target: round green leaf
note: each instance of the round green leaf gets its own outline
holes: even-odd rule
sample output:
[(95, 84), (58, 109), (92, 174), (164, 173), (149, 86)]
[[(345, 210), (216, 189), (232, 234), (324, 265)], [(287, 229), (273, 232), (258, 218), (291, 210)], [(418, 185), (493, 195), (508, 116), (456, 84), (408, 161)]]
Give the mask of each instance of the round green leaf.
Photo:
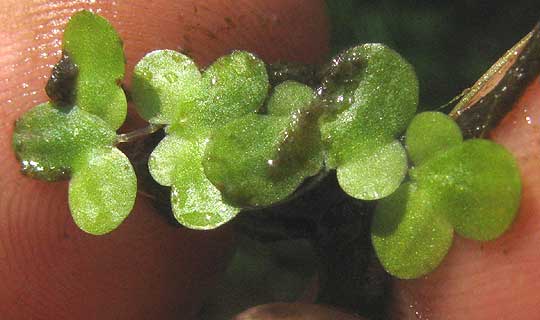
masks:
[(451, 148), (428, 160), (411, 172), (411, 177), (420, 185), (429, 191), (433, 199), (437, 201), (437, 209), (446, 214), (458, 233), (465, 237), (480, 240), (490, 240), (499, 237), (512, 223), (518, 211), (520, 201), (521, 189), (520, 173), (515, 159), (504, 147), (487, 140), (474, 139), (467, 141), (456, 147)]
[(125, 120), (127, 109), (127, 104), (125, 96), (120, 84), (124, 76), (125, 61), (122, 42), (119, 36), (109, 22), (105, 19), (88, 11), (80, 11), (71, 17), (64, 32), (63, 43), (64, 53), (69, 56), (78, 68), (75, 102), (81, 109), (98, 116), (105, 120), (113, 129), (119, 128)]
[(240, 211), (224, 203), (218, 189), (206, 178), (202, 165), (202, 155), (204, 148), (204, 142), (185, 139), (173, 133), (165, 137), (151, 155), (149, 161), (150, 173), (157, 182), (166, 186), (172, 186), (171, 201), (174, 216), (184, 226), (194, 229), (213, 229), (232, 219)]
[(149, 53), (136, 64), (134, 71), (132, 85), (132, 96), (140, 116), (152, 123), (170, 124), (180, 122), (188, 117), (190, 113), (196, 111), (197, 101), (203, 94), (201, 83), (201, 74), (195, 63), (188, 57), (178, 52), (171, 50), (160, 50)]
[(176, 135), (168, 135), (162, 139), (158, 145), (152, 152), (149, 158), (148, 163), (149, 170), (154, 180), (164, 186), (171, 186), (173, 183), (177, 165), (183, 165), (182, 160), (193, 161), (188, 156), (193, 145), (187, 140), (183, 139)]
[(374, 200), (383, 198), (394, 192), (399, 186), (403, 180), (407, 171), (407, 156), (403, 147), (396, 139), (392, 143), (384, 145), (374, 152), (369, 152), (366, 154), (359, 154), (349, 160), (337, 168), (337, 176), (340, 186), (345, 192), (353, 197), (364, 200)]
[(366, 44), (348, 50), (344, 55), (354, 55), (363, 61), (363, 67), (345, 83), (356, 83), (358, 88), (347, 88), (354, 91), (351, 103), (345, 103), (335, 116), (328, 119), (322, 127), (321, 131), (329, 149), (329, 166), (336, 167), (348, 160), (341, 150), (349, 148), (351, 144), (362, 144), (370, 147), (374, 146), (373, 140), (382, 140), (391, 141), (404, 131), (408, 124), (415, 114), (418, 101), (418, 83), (413, 67), (394, 51), (380, 44)]
[(460, 144), (463, 140), (460, 128), (449, 116), (439, 112), (424, 112), (415, 116), (406, 131), (406, 143), (408, 152), (412, 161), (417, 165), (436, 154), (438, 152)]
[(134, 171), (128, 159), (122, 152), (115, 148), (93, 149), (74, 163), (72, 178), (69, 187), (69, 205), (75, 223), (85, 232), (96, 235), (104, 234), (113, 230), (128, 216), (134, 205), (137, 188), (137, 183)]
[(269, 83), (264, 62), (259, 59), (250, 53), (242, 51), (235, 51), (229, 55), (224, 56), (215, 61), (203, 74), (203, 82), (207, 95), (206, 99), (198, 116), (209, 126), (221, 125), (248, 113), (258, 110), (265, 100), (268, 93)]
[(48, 103), (44, 103), (33, 108), (17, 120), (13, 136), (13, 147), (22, 165), (22, 172), (36, 178), (52, 181), (67, 177), (70, 173), (73, 161), (82, 153), (91, 148), (102, 146), (112, 145), (116, 136), (114, 131), (103, 120), (76, 107), (69, 110), (61, 110)]
[[(233, 205), (243, 207), (263, 206), (272, 204), (284, 199), (298, 187), (304, 179), (317, 173), (322, 165), (322, 157), (317, 137), (308, 135), (302, 137), (296, 136), (300, 143), (292, 143), (288, 145), (284, 145), (289, 137), (294, 136), (291, 132), (295, 124), (290, 117), (280, 117), (250, 114), (236, 120), (232, 121), (214, 132), (207, 146), (205, 157), (203, 163), (207, 177), (222, 193), (224, 198)], [(283, 154), (279, 154), (280, 148), (287, 148)]]
[(201, 167), (199, 166), (200, 172), (192, 173), (191, 177), (184, 175), (178, 176), (178, 180), (172, 185), (171, 200), (172, 208), (176, 219), (181, 224), (189, 228), (204, 230), (213, 229), (218, 227), (234, 218), (240, 210), (228, 205), (222, 201), (221, 193), (206, 178)]
[(433, 200), (429, 191), (414, 184), (405, 183), (397, 191), (388, 197), (379, 201), (373, 219), (371, 233), (372, 242), (376, 253), (385, 270), (398, 278), (407, 279), (417, 278), (428, 273), (436, 268), (446, 255), (451, 245), (453, 237), (453, 226), (448, 222), (444, 212), (439, 211), (437, 205)]
[(314, 98), (314, 91), (309, 86), (293, 81), (285, 81), (275, 87), (272, 95), (271, 95), (267, 104), (267, 113), (274, 116), (289, 116), (295, 111), (309, 107)]

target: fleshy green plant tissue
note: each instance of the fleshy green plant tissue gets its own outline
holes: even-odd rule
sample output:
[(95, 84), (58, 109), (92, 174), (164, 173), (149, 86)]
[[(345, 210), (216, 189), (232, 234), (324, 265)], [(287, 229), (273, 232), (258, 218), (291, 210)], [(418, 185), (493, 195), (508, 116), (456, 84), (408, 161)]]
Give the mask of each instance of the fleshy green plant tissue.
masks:
[[(69, 194), (69, 206), (76, 224), (86, 232), (94, 234), (104, 234), (116, 228), (130, 212), (134, 204), (136, 192), (136, 176), (127, 157), (115, 147), (116, 132), (126, 117), (127, 105), (124, 93), (119, 84), (124, 74), (124, 57), (122, 43), (118, 35), (106, 20), (89, 12), (83, 11), (74, 15), (67, 26), (64, 35), (63, 58), (57, 65), (47, 86), (47, 92), (51, 100), (32, 109), (17, 121), (13, 138), (13, 146), (22, 165), (23, 173), (45, 180), (52, 181), (70, 177)], [(66, 87), (72, 91), (66, 93)]]
[(461, 130), (452, 119), (442, 113), (430, 112), (415, 115), (418, 103), (418, 81), (412, 66), (396, 52), (381, 44), (364, 44), (350, 49), (335, 57), (306, 83), (289, 80), (272, 86), (265, 62), (249, 52), (235, 51), (218, 59), (202, 71), (189, 56), (172, 50), (159, 50), (147, 54), (135, 67), (130, 95), (140, 116), (150, 124), (143, 134), (116, 134), (127, 116), (126, 96), (121, 85), (124, 74), (124, 55), (120, 38), (108, 22), (95, 14), (83, 10), (72, 17), (65, 30), (62, 58), (54, 68), (46, 89), (51, 100), (32, 108), (17, 121), (12, 144), (25, 175), (49, 181), (70, 178), (69, 203), (74, 220), (83, 231), (98, 235), (113, 231), (132, 210), (137, 190), (137, 179), (129, 159), (116, 147), (120, 143), (130, 143), (163, 127), (165, 135), (149, 156), (148, 169), (155, 182), (170, 188), (170, 202), (174, 216), (180, 224), (193, 229), (213, 229), (229, 221), (244, 209), (254, 210), (278, 204), (285, 205), (307, 186), (323, 182), (321, 178), (335, 170), (340, 187), (349, 195), (363, 201), (378, 201), (373, 214), (371, 237), (377, 257), (388, 272), (399, 278), (416, 278), (433, 270), (444, 258), (451, 245), (454, 231), (467, 238), (483, 241), (497, 238), (512, 224), (519, 206), (521, 183), (515, 159), (501, 146), (486, 140), (475, 139), (463, 141)]

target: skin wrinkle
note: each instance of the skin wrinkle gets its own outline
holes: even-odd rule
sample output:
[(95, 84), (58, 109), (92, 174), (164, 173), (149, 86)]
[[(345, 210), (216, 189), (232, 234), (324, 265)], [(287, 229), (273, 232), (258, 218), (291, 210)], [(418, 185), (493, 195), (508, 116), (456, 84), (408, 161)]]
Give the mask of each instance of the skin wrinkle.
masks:
[[(108, 18), (119, 31), (126, 45), (128, 77), (133, 66), (145, 53), (155, 49), (187, 47), (201, 65), (207, 64), (218, 56), (240, 47), (260, 53), (267, 60), (285, 59), (312, 62), (319, 61), (327, 51), (328, 33), (323, 1), (251, 1), (248, 9), (233, 6), (231, 1), (213, 0), (205, 2), (207, 10), (200, 9), (197, 16), (191, 15), (191, 8), (201, 3), (195, 0), (158, 1), (35, 1), (5, 0), (0, 3), (0, 84), (0, 161), (2, 167), (0, 180), (6, 188), (0, 194), (0, 284), (0, 314), (7, 319), (149, 319), (172, 319), (181, 313), (183, 320), (191, 317), (200, 305), (201, 291), (210, 285), (223, 266), (231, 241), (229, 227), (224, 227), (217, 231), (197, 232), (169, 227), (163, 218), (154, 213), (147, 202), (138, 199), (135, 210), (117, 230), (105, 236), (95, 237), (82, 233), (74, 224), (68, 211), (66, 181), (52, 184), (21, 177), (19, 167), (11, 149), (11, 139), (14, 121), (24, 111), (45, 100), (44, 88), (52, 66), (60, 58), (61, 35), (68, 16), (82, 8), (92, 9)], [(258, 7), (259, 12), (283, 16), (282, 23), (269, 30), (248, 11)], [(223, 17), (228, 17), (237, 27), (227, 32), (220, 29), (227, 25)], [(295, 3), (302, 12), (292, 12), (289, 3)], [(217, 38), (210, 40), (204, 30), (214, 32)], [(293, 33), (317, 34), (317, 37), (304, 37)], [(190, 37), (189, 47), (185, 42), (184, 34)], [(287, 40), (289, 35), (302, 41)], [(201, 27), (187, 30), (189, 25)], [(302, 7), (297, 3), (310, 3)], [(184, 20), (178, 18), (181, 12)]]
[(523, 190), (520, 211), (516, 220), (507, 233), (495, 241), (483, 243), (464, 239), (457, 236), (450, 253), (437, 270), (423, 279), (408, 281), (396, 281), (395, 310), (394, 319), (462, 319), (464, 315), (471, 319), (529, 319), (531, 315), (540, 313), (540, 300), (538, 296), (540, 289), (540, 257), (537, 252), (540, 241), (540, 154), (540, 78), (537, 78), (517, 103), (514, 108), (491, 134), (491, 138), (507, 147), (516, 157), (522, 174)]

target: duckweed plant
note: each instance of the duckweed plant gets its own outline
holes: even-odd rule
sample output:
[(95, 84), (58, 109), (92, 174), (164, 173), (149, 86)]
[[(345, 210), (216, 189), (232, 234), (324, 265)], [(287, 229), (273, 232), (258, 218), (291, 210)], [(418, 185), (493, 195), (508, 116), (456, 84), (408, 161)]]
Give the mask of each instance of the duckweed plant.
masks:
[[(148, 169), (155, 181), (170, 188), (170, 201), (174, 216), (180, 224), (193, 229), (213, 229), (231, 220), (243, 209), (256, 209), (286, 202), (335, 169), (340, 187), (352, 197), (366, 201), (378, 201), (372, 222), (371, 239), (379, 260), (388, 272), (399, 278), (416, 278), (433, 270), (442, 260), (451, 246), (454, 231), (464, 237), (484, 241), (498, 238), (510, 226), (518, 210), (521, 184), (516, 162), (510, 153), (496, 143), (479, 139), (463, 140), (460, 128), (450, 117), (438, 112), (426, 112), (415, 115), (418, 103), (418, 83), (413, 67), (394, 51), (381, 44), (364, 44), (350, 49), (337, 56), (318, 73), (318, 85), (312, 86), (290, 80), (271, 86), (266, 64), (250, 52), (236, 51), (222, 57), (202, 71), (189, 56), (170, 50), (149, 52), (135, 67), (130, 95), (140, 116), (148, 122), (147, 135), (163, 127), (165, 136), (149, 156)], [(64, 32), (63, 57), (54, 68), (46, 89), (50, 100), (31, 109), (17, 121), (13, 138), (13, 147), (26, 175), (49, 181), (69, 179), (69, 205), (76, 225), (90, 234), (100, 235), (114, 230), (132, 210), (137, 190), (137, 180), (130, 161), (116, 146), (121, 143), (131, 143), (138, 133), (116, 134), (126, 119), (127, 99), (122, 86), (125, 62), (121, 39), (105, 19), (83, 10), (72, 17)]]

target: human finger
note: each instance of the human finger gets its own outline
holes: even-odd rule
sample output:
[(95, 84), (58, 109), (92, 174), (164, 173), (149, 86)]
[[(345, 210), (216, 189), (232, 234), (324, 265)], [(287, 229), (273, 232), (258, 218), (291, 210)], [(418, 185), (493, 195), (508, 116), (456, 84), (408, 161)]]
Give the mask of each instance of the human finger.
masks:
[(7, 319), (171, 319), (181, 314), (184, 319), (189, 319), (199, 307), (202, 293), (221, 266), (231, 241), (230, 233), (225, 230), (198, 232), (173, 228), (154, 212), (149, 203), (138, 199), (135, 210), (117, 230), (108, 235), (96, 237), (82, 233), (73, 223), (67, 205), (67, 186), (65, 182), (51, 184), (22, 177), (19, 172), (19, 166), (11, 149), (11, 137), (14, 121), (25, 111), (46, 99), (43, 89), (51, 69), (60, 56), (62, 30), (71, 15), (81, 9), (89, 9), (109, 19), (124, 40), (128, 75), (134, 64), (148, 51), (166, 48), (181, 50), (190, 54), (203, 66), (215, 58), (233, 49), (244, 49), (254, 52), (267, 60), (282, 59), (313, 62), (325, 54), (327, 38), (324, 1), (198, 1), (194, 0), (172, 1), (8, 1), (0, 3), (0, 164), (1, 179), (4, 189), (0, 195), (0, 282), (0, 314)]

